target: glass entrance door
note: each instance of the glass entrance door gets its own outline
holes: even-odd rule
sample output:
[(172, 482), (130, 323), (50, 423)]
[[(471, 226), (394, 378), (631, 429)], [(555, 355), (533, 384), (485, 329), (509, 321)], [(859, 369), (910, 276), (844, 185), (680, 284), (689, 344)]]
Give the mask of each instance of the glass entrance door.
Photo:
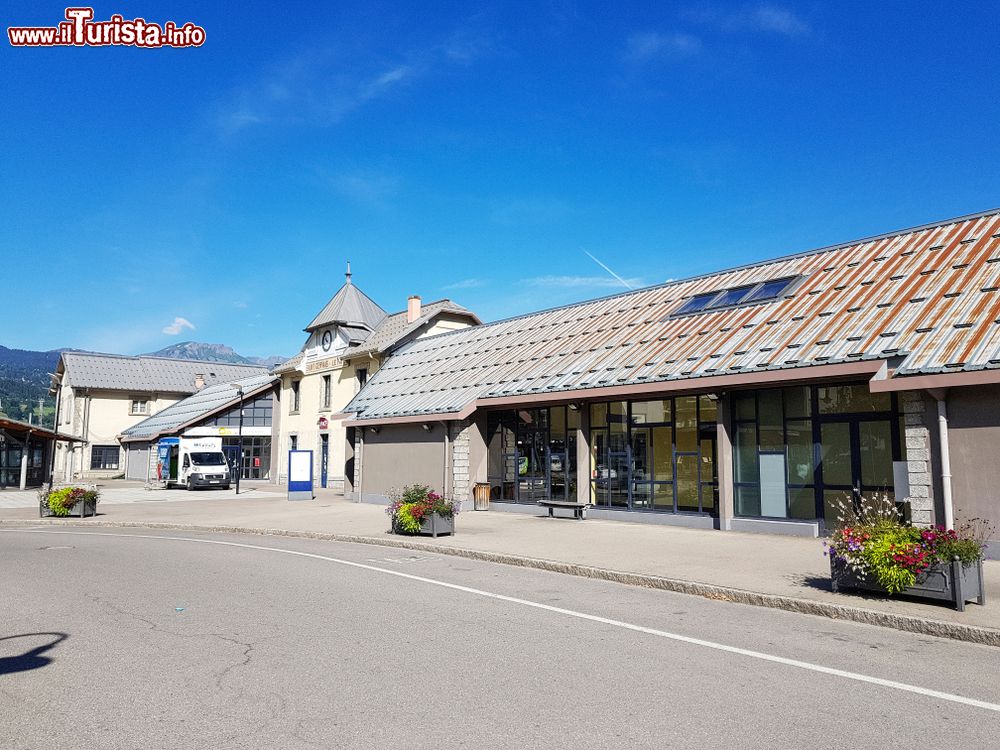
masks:
[(518, 437), (518, 486), (517, 503), (534, 503), (540, 500), (546, 500), (549, 496), (549, 479), (548, 472), (549, 462), (547, 429), (524, 429)]
[(826, 421), (820, 424), (820, 473), (823, 490), (823, 508), (826, 525), (832, 527), (838, 524), (838, 509), (842, 503), (857, 502), (862, 497), (885, 494), (891, 500), (895, 500), (894, 491), (892, 434), (892, 421), (887, 419), (855, 419), (839, 421)]

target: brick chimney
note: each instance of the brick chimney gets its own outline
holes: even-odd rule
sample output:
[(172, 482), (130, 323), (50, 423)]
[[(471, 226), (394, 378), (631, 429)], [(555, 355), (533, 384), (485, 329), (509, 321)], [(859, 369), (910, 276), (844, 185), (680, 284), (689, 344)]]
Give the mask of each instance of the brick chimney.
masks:
[(421, 297), (417, 295), (412, 295), (408, 298), (407, 317), (407, 322), (412, 323), (420, 317), (421, 313)]
[(204, 374), (199, 373), (195, 375), (194, 384), (196, 391), (199, 391), (205, 387), (205, 381)]

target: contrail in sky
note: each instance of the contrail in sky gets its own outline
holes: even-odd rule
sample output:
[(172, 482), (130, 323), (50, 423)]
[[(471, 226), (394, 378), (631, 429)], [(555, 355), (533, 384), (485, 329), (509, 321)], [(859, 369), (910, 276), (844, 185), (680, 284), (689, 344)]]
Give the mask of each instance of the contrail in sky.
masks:
[(634, 287), (605, 264), (588, 251), (582, 248), (584, 253), (616, 279), (624, 285), (627, 289), (632, 290)]

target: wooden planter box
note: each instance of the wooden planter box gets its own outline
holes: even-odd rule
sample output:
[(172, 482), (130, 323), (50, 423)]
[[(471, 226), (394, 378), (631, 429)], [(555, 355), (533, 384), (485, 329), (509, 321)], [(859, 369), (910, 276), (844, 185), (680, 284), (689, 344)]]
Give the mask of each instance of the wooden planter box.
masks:
[[(421, 528), (417, 535), (428, 535), (434, 537), (444, 534), (455, 535), (454, 516), (444, 517), (437, 513), (433, 513), (424, 518), (421, 523)], [(400, 529), (394, 520), (392, 529), (394, 533), (410, 535)]]
[[(975, 599), (978, 604), (985, 605), (985, 590), (981, 560), (974, 565), (964, 566), (956, 557), (952, 562), (934, 565), (918, 577), (914, 586), (904, 589), (900, 595), (947, 601), (952, 603), (958, 611), (964, 611), (966, 602)], [(851, 588), (881, 593), (888, 595), (885, 589), (867, 575), (858, 573), (848, 568), (846, 564), (830, 557), (832, 589), (836, 594), (841, 588)]]
[[(83, 518), (89, 516), (96, 516), (96, 512), (97, 500), (79, 500), (71, 508), (68, 517), (76, 517)], [(39, 513), (40, 517), (59, 517), (49, 509), (47, 502), (43, 501), (39, 503)]]

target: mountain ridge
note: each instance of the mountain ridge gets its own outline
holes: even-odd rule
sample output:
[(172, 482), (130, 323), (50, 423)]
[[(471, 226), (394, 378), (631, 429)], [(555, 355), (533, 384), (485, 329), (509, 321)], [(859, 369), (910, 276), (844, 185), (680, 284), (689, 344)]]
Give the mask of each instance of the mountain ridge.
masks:
[(248, 357), (239, 354), (231, 347), (227, 345), (190, 341), (184, 341), (163, 348), (154, 352), (149, 352), (139, 356), (151, 356), (224, 362), (236, 364), (252, 364), (270, 367), (288, 359), (278, 355), (271, 355), (266, 357), (252, 356)]
[[(54, 371), (62, 352), (82, 352), (86, 351), (69, 347), (42, 351), (11, 348), (0, 345), (0, 413), (18, 421), (27, 421), (30, 415), (37, 424), (39, 413), (38, 405), (40, 398), (43, 403), (42, 423), (51, 425), (55, 402), (48, 392), (50, 381), (49, 373)], [(257, 365), (269, 368), (288, 359), (277, 355), (262, 357), (244, 357), (227, 345), (187, 341), (171, 345), (158, 351), (138, 356), (153, 356)]]

